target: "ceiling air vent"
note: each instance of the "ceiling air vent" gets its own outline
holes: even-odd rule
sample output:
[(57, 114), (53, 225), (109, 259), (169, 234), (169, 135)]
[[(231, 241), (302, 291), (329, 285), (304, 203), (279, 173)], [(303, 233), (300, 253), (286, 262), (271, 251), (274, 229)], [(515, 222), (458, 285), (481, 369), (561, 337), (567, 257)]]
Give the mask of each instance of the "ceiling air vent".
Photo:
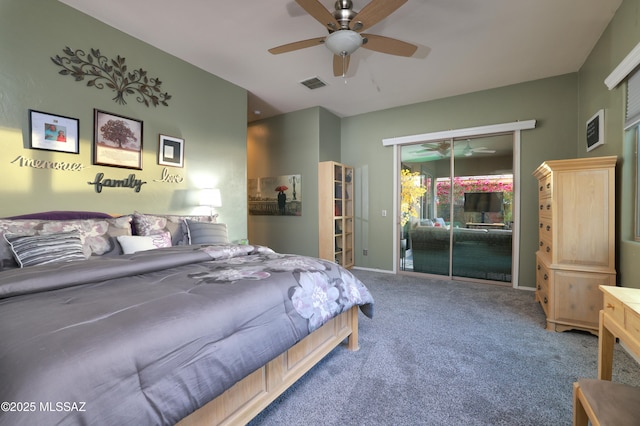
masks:
[(301, 84), (305, 86), (309, 89), (312, 90), (320, 88), (325, 86), (328, 85), (317, 77), (313, 77), (303, 81), (301, 81)]

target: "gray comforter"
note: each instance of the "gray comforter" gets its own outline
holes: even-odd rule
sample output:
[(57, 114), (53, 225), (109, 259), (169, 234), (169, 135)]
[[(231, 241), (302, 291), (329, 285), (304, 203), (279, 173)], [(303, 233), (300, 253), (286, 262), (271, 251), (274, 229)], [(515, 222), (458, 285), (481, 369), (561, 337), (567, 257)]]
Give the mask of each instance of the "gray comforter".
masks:
[(312, 258), (278, 254), (261, 246), (182, 246), (143, 252), (114, 259), (101, 259), (5, 271), (0, 276), (0, 425), (43, 425), (66, 424), (103, 425), (148, 425), (173, 424), (220, 394), (239, 380), (287, 349), (332, 317), (357, 304), (371, 317), (373, 300), (364, 285), (346, 270), (332, 263)]

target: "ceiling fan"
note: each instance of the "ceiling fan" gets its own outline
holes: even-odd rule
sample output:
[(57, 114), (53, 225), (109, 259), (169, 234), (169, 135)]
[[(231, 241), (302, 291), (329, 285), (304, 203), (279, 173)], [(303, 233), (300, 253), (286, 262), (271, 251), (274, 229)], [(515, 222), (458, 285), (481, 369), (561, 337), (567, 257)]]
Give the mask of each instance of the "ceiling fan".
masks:
[(487, 147), (481, 147), (471, 148), (469, 140), (467, 140), (467, 143), (465, 147), (462, 152), (464, 156), (471, 156), (475, 153), (491, 154), (496, 152), (495, 150), (491, 150), (486, 148)]
[(425, 148), (417, 152), (424, 152), (428, 151), (436, 153), (443, 157), (447, 156), (450, 151), (450, 143), (446, 141), (434, 143), (426, 143), (421, 145)]
[(350, 55), (360, 47), (374, 51), (398, 56), (411, 57), (416, 51), (418, 46), (398, 40), (379, 35), (360, 33), (388, 16), (404, 4), (408, 0), (371, 0), (359, 13), (353, 10), (352, 0), (339, 0), (334, 3), (335, 11), (331, 12), (327, 9), (317, 0), (295, 0), (299, 5), (310, 15), (322, 24), (328, 31), (330, 35), (291, 43), (268, 49), (271, 54), (279, 54), (323, 44), (333, 53), (333, 71), (335, 76), (345, 76), (349, 65)]
[[(430, 151), (438, 153), (441, 157), (449, 156), (451, 144), (447, 141), (441, 141), (443, 142), (431, 143), (426, 143), (422, 145), (425, 148), (419, 151), (420, 152)], [(491, 150), (484, 147), (480, 147), (472, 148), (468, 139), (466, 145), (460, 152), (457, 148), (455, 151), (465, 156), (471, 156), (475, 153), (491, 154), (496, 152), (495, 150)]]

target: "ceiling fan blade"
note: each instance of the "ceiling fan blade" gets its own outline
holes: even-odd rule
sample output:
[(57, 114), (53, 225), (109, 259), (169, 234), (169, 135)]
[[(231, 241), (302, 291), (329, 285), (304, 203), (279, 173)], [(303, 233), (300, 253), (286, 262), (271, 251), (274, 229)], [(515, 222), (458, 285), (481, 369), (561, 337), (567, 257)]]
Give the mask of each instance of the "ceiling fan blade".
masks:
[(337, 55), (333, 55), (333, 68), (334, 76), (339, 77), (343, 77), (346, 75), (349, 65), (350, 59), (350, 55), (343, 56)]
[(350, 29), (360, 32), (374, 25), (392, 13), (405, 3), (408, 1), (406, 0), (371, 0), (352, 20), (349, 25)]
[(417, 51), (417, 46), (412, 44), (395, 39), (373, 34), (362, 34), (368, 41), (361, 46), (364, 48), (379, 52), (399, 56), (410, 57)]
[(317, 0), (295, 0), (305, 11), (319, 22), (329, 30), (336, 30), (340, 28), (340, 25), (331, 12), (330, 12)]
[(289, 52), (319, 45), (323, 44), (325, 37), (318, 37), (312, 39), (304, 40), (286, 44), (269, 49), (268, 51), (273, 54), (279, 54)]

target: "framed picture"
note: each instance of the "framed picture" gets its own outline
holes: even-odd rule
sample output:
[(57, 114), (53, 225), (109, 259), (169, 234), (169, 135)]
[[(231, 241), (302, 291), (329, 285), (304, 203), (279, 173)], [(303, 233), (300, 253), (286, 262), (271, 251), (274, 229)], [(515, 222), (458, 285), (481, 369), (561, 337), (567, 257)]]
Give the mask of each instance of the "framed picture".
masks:
[(297, 175), (286, 175), (248, 179), (247, 181), (248, 207), (250, 215), (269, 215), (302, 216), (302, 195), (301, 174)]
[(94, 109), (94, 164), (101, 165), (134, 169), (142, 170), (143, 125), (141, 121)]
[(160, 165), (176, 167), (183, 167), (184, 153), (184, 139), (169, 136), (160, 134), (159, 137), (158, 164)]
[(605, 110), (601, 109), (587, 121), (586, 126), (586, 132), (587, 152), (588, 152), (604, 144), (604, 111)]
[(30, 134), (30, 148), (63, 152), (77, 154), (79, 153), (79, 119), (55, 115), (33, 110), (29, 110)]

